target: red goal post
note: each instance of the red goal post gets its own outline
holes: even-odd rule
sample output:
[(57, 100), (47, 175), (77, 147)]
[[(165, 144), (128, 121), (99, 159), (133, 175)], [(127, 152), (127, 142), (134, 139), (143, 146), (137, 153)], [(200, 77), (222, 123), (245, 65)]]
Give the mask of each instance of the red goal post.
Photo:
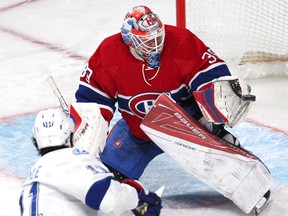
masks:
[(176, 0), (176, 25), (179, 27), (185, 28), (186, 26), (186, 1), (184, 0)]
[(247, 63), (267, 62), (276, 61), (288, 61), (288, 0), (256, 0), (250, 1), (228, 0), (176, 0), (176, 20), (177, 26), (188, 28), (217, 53), (220, 57), (225, 59), (229, 63), (233, 62), (239, 65)]

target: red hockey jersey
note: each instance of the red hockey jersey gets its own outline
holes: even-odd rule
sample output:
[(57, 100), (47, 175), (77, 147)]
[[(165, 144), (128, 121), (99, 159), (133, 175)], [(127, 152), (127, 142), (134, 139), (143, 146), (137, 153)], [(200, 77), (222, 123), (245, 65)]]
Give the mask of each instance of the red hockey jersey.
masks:
[(140, 59), (135, 58), (123, 41), (120, 33), (116, 34), (105, 39), (99, 46), (89, 60), (87, 65), (80, 78), (80, 83), (79, 88), (76, 93), (76, 100), (79, 102), (95, 102), (100, 105), (102, 114), (107, 121), (111, 120), (115, 111), (115, 103), (118, 102), (119, 111), (129, 126), (133, 135), (139, 138), (145, 139), (149, 139), (139, 127), (142, 120), (153, 104), (156, 98), (162, 93), (167, 93), (178, 103), (182, 100), (193, 97), (192, 92), (197, 90), (206, 88), (213, 79), (223, 76), (231, 75), (227, 66), (222, 59), (218, 58), (201, 40), (187, 29), (178, 28), (173, 26), (165, 25), (165, 38), (164, 47), (160, 59), (160, 68), (149, 68), (145, 62)]

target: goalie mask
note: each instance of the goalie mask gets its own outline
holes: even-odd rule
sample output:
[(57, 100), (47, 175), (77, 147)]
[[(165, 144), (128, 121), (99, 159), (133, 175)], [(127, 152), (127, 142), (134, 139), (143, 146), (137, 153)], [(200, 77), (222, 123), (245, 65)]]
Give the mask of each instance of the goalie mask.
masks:
[(142, 59), (151, 67), (156, 68), (160, 66), (160, 55), (163, 49), (165, 35), (164, 26), (157, 15), (151, 11), (148, 7), (140, 5), (135, 7), (129, 12), (126, 15), (121, 28), (121, 32), (124, 43), (129, 47), (132, 54), (135, 53)]
[(72, 136), (74, 125), (72, 119), (66, 116), (62, 109), (59, 108), (55, 109), (51, 109), (40, 111), (36, 117), (34, 125), (32, 130), (33, 134), (32, 136), (35, 141), (36, 148), (40, 151), (45, 148), (52, 147), (69, 147), (72, 145), (70, 139), (71, 134)]
[(87, 152), (97, 157), (101, 151), (102, 152), (105, 146), (108, 130), (108, 123), (103, 117), (100, 111), (98, 104), (94, 103), (82, 103), (78, 102), (74, 103), (70, 106), (70, 115), (73, 120), (75, 124), (73, 140), (74, 147)]

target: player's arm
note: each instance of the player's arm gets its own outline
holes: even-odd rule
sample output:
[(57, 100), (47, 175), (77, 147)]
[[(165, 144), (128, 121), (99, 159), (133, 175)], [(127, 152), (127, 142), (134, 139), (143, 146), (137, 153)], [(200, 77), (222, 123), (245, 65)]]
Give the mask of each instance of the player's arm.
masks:
[[(111, 98), (107, 92), (103, 88), (100, 80), (98, 80), (99, 78), (100, 77), (96, 75), (96, 73), (95, 69), (90, 69), (92, 68), (87, 64), (81, 75), (80, 79), (79, 86), (75, 94), (76, 100), (78, 102), (91, 103), (89, 102), (97, 103), (100, 107), (102, 115), (105, 119), (106, 121), (110, 122), (116, 109), (115, 106), (115, 99)], [(107, 88), (109, 89), (110, 85), (106, 84)]]
[(116, 109), (115, 107), (116, 99), (116, 93), (114, 83), (114, 69), (106, 65), (112, 60), (101, 47), (106, 46), (101, 43), (95, 52), (90, 58), (80, 77), (79, 87), (75, 94), (76, 100), (78, 102), (93, 102), (99, 104), (102, 114), (106, 121), (110, 122)]
[(101, 210), (107, 213), (114, 211), (115, 212), (122, 212), (125, 210), (132, 210), (130, 215), (143, 216), (160, 215), (160, 211), (162, 207), (161, 202), (161, 197), (160, 199), (161, 194), (159, 195), (144, 188), (142, 184), (138, 181), (133, 180), (129, 179), (126, 179), (121, 183), (115, 180), (111, 180), (111, 183), (104, 197), (100, 206), (100, 210)]
[(230, 71), (225, 62), (216, 55), (212, 50), (207, 47), (200, 41), (194, 38), (196, 42), (193, 42), (198, 45), (196, 51), (194, 49), (193, 58), (196, 59), (194, 64), (195, 66), (194, 72), (191, 73), (191, 78), (189, 81), (189, 90), (194, 97), (203, 115), (208, 122), (219, 124), (225, 124), (231, 127), (235, 126), (238, 123), (244, 118), (246, 114), (251, 102), (255, 100), (255, 96), (250, 95), (250, 90), (244, 80), (240, 80), (239, 78), (232, 76)]

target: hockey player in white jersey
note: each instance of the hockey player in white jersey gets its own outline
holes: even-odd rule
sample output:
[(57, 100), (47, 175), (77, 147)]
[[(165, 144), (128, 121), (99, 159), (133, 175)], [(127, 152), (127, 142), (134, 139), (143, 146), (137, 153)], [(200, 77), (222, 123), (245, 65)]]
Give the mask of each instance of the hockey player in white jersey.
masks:
[[(112, 215), (120, 215), (130, 210), (136, 215), (155, 216), (160, 214), (161, 204), (161, 200), (155, 193), (145, 190), (138, 181), (128, 180), (121, 183), (115, 180), (113, 174), (105, 167), (97, 156), (104, 149), (108, 125), (101, 115), (97, 104), (93, 103), (73, 103), (70, 108), (70, 119), (60, 108), (56, 109), (50, 109), (39, 112), (35, 120), (32, 140), (41, 157), (32, 168), (30, 173), (24, 183), (19, 202), (20, 206), (21, 216), (35, 216), (39, 215), (48, 216), (62, 216), (67, 215), (71, 216)], [(144, 203), (146, 204), (145, 210), (140, 212), (135, 209)]]

